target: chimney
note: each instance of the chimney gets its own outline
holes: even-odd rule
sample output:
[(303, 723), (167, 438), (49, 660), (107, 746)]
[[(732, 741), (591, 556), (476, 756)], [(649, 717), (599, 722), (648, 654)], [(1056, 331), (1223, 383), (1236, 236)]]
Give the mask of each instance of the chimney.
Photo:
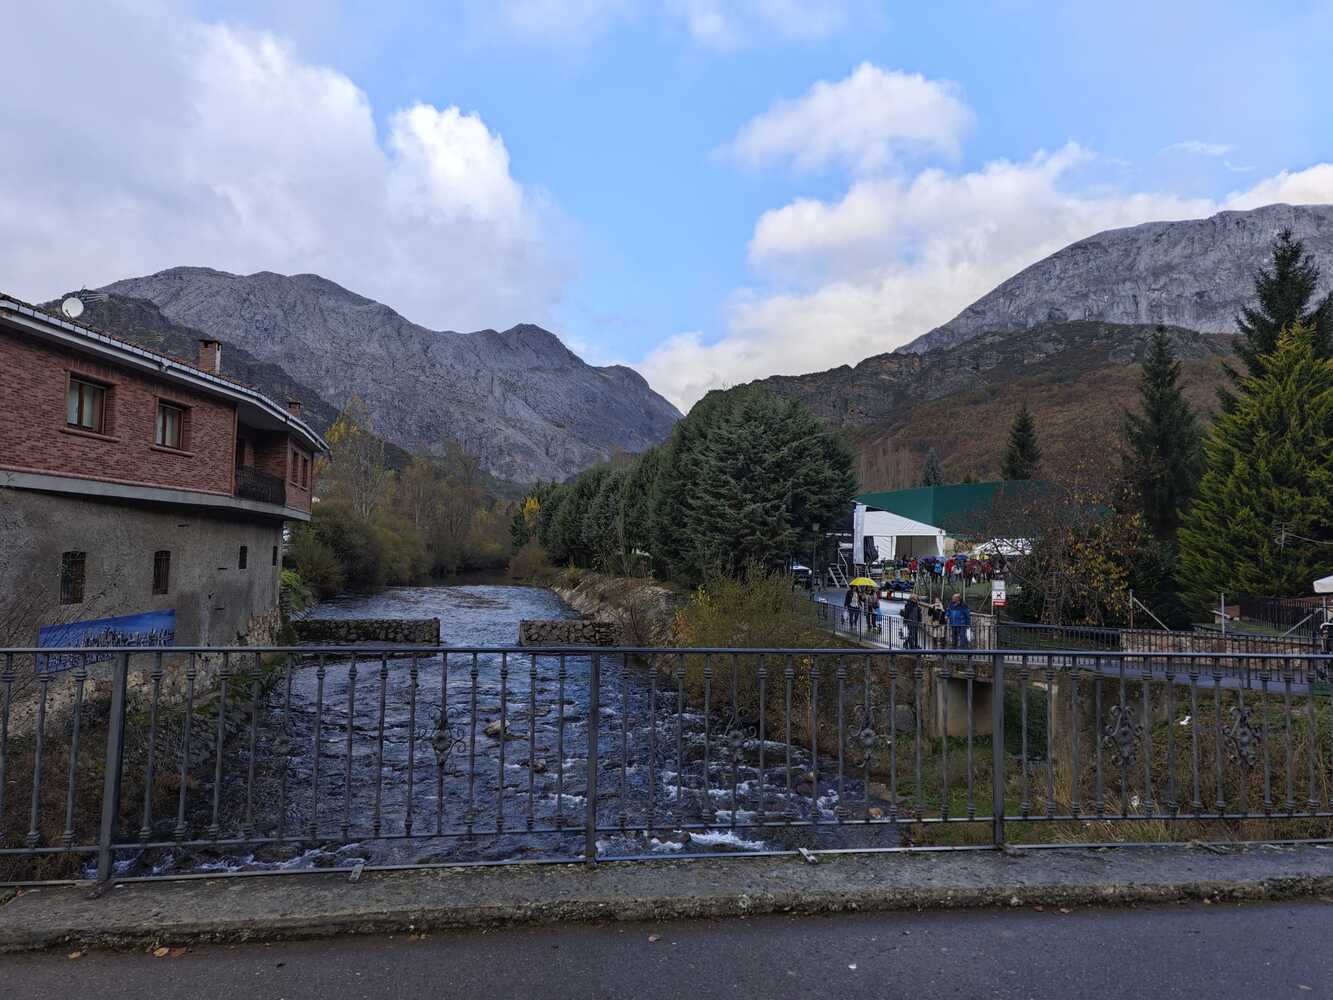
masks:
[(294, 399), (287, 399), (287, 412), (293, 417), (300, 418), (302, 413), (302, 405), (300, 400)]
[(201, 339), (199, 343), (199, 368), (214, 374), (221, 374), (221, 362), (222, 346), (219, 341), (210, 339)]

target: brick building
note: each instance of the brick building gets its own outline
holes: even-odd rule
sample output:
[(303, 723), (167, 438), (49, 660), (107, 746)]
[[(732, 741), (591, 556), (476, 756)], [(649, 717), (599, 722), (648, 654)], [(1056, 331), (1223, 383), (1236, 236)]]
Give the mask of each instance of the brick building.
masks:
[(300, 417), (299, 402), (280, 404), (224, 376), (220, 344), (202, 340), (196, 363), (184, 363), (0, 295), (0, 644), (90, 644), (100, 634), (113, 645), (147, 637), (184, 646), (268, 641), (276, 624), (284, 524), (310, 519), (312, 462), (328, 446)]

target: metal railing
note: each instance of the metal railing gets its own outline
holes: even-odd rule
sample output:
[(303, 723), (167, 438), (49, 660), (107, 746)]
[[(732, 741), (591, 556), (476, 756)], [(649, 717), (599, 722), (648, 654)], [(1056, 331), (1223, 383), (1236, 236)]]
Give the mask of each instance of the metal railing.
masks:
[(282, 479), (251, 466), (237, 465), (235, 469), (235, 496), (260, 502), (282, 505), (286, 502), (285, 484)]
[(1313, 638), (1318, 636), (1319, 626), (1326, 620), (1326, 600), (1316, 597), (1294, 598), (1264, 597), (1240, 597), (1238, 601), (1241, 619), (1263, 623), (1282, 632), (1291, 631), (1308, 635)]
[(1041, 838), (1041, 824), (1073, 824), (1065, 838), (1114, 821), (1232, 825), (1258, 820), (1325, 834), (1333, 812), (1333, 699), (1327, 681), (1333, 657), (1089, 651), (936, 650), (397, 648), (0, 649), (0, 880), (21, 881), (64, 861), (64, 876), (98, 879), (249, 868), (277, 871), (324, 865), (401, 866), (688, 855), (720, 847), (763, 853), (804, 847), (879, 850), (956, 840), (940, 832), (956, 825), (981, 824), (975, 843), (996, 845)]

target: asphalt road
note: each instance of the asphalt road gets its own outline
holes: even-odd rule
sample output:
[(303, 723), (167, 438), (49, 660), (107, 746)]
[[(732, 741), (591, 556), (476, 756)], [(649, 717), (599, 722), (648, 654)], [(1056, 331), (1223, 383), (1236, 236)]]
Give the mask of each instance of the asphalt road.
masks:
[(280, 944), (199, 947), (176, 957), (101, 953), (0, 957), (0, 995), (25, 1000), (60, 1000), (80, 996), (133, 1000), (361, 998), (467, 998), (509, 1000), (543, 997), (768, 1000), (779, 997), (850, 998), (1135, 998), (1265, 998), (1333, 996), (1333, 946), (1328, 939), (1333, 903), (1168, 906), (1102, 911), (1015, 910), (972, 912), (864, 914), (820, 917), (554, 927), (434, 934), (425, 937), (355, 938)]

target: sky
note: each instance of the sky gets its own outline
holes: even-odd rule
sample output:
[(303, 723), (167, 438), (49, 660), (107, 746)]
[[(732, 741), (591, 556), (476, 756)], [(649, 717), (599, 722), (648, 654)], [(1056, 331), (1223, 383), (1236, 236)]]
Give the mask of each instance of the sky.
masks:
[(212, 0), (170, 4), (156, 0), (0, 0), (8, 40), (0, 72), (0, 289), (33, 301), (177, 265), (320, 274), (434, 329), (470, 330), (539, 322), (593, 364), (628, 363), (684, 410), (708, 390), (774, 374), (823, 370), (896, 348), (947, 320), (1016, 271), (1076, 240), (1107, 228), (1284, 202), (1333, 202), (1333, 118), (1327, 112), (1333, 0), (1078, 3), (1005, 0), (929, 3), (775, 0)]

